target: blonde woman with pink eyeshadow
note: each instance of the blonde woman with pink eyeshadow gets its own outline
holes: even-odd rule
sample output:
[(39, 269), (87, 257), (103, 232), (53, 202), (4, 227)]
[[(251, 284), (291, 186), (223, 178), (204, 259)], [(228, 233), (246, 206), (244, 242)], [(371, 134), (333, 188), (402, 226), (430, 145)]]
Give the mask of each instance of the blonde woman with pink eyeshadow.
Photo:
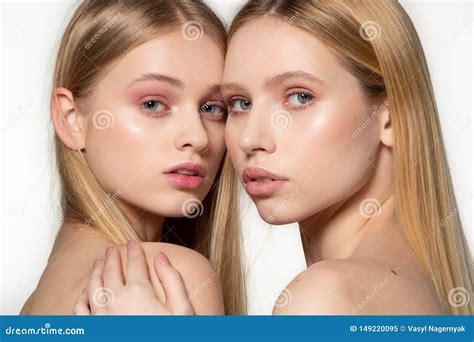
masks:
[[(272, 314), (343, 314), (382, 315), (441, 314), (468, 315), (474, 313), (471, 301), (459, 306), (456, 297), (462, 291), (469, 294), (473, 291), (472, 260), (463, 231), (452, 187), (430, 78), (422, 48), (412, 22), (398, 1), (249, 1), (239, 12), (230, 27), (222, 89), (222, 94), (228, 105), (225, 138), (227, 149), (241, 182), (255, 203), (262, 218), (273, 225), (299, 222), (304, 251), (308, 268), (294, 279), (282, 292)], [(126, 306), (114, 308), (126, 313)], [(91, 279), (101, 277), (98, 271)]]
[[(239, 314), (244, 312), (238, 235), (234, 199), (235, 183), (230, 162), (226, 157), (224, 141), (225, 105), (218, 91), (223, 72), (226, 37), (225, 28), (209, 7), (199, 1), (83, 1), (75, 11), (61, 41), (56, 63), (51, 101), (51, 115), (55, 130), (56, 155), (61, 182), (64, 220), (45, 269), (35, 290), (23, 307), (21, 314), (73, 314), (74, 303), (88, 283), (94, 260), (105, 254), (118, 263), (97, 261), (93, 272), (104, 270), (104, 276), (98, 289), (92, 293), (92, 304), (122, 303), (140, 291), (153, 297), (142, 296), (132, 309), (140, 309), (142, 314)], [(119, 267), (121, 278), (110, 278), (109, 273), (115, 267)], [(205, 290), (198, 296), (188, 296), (204, 286)], [(232, 262), (223, 263), (221, 259), (227, 252)], [(79, 305), (74, 313), (83, 313)], [(120, 252), (125, 262), (120, 262)]]
[(229, 108), (225, 137), (228, 151), (238, 174), (263, 219), (272, 224), (299, 223), (305, 256), (308, 268), (286, 286), (272, 314), (333, 314), (394, 315), (473, 314), (473, 308), (469, 300), (460, 306), (456, 297), (473, 291), (472, 261), (457, 211), (428, 70), (419, 39), (410, 19), (398, 1), (250, 1), (237, 15), (230, 28), (222, 91)]

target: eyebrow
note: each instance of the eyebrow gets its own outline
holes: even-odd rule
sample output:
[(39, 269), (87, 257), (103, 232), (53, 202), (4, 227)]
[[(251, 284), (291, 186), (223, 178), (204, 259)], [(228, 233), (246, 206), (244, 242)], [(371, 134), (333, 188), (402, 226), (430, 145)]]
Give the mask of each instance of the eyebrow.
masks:
[(207, 93), (210, 96), (220, 96), (221, 94), (221, 85), (217, 84), (215, 85), (213, 85), (208, 88)]
[[(287, 81), (295, 79), (300, 79), (302, 78), (310, 82), (311, 82), (323, 85), (324, 83), (322, 80), (313, 75), (303, 71), (291, 71), (278, 74), (264, 81), (264, 87), (271, 88), (281, 84)], [(227, 90), (230, 91), (245, 91), (244, 87), (238, 84), (234, 83), (221, 84), (221, 91)]]
[(168, 83), (173, 86), (181, 89), (184, 88), (184, 83), (178, 79), (170, 76), (158, 73), (146, 73), (137, 78), (136, 78), (130, 82), (127, 86), (127, 89), (136, 83), (144, 81), (154, 80), (162, 82)]
[(220, 89), (221, 92), (226, 90), (231, 91), (243, 91), (244, 89), (243, 87), (235, 83), (228, 83), (224, 84), (221, 84)]
[(265, 87), (269, 88), (274, 87), (283, 83), (290, 80), (297, 79), (304, 79), (310, 82), (321, 84), (324, 84), (324, 82), (315, 76), (306, 72), (302, 71), (291, 71), (289, 72), (285, 72), (274, 76), (268, 79), (264, 82)]
[[(184, 87), (184, 83), (178, 79), (173, 77), (162, 74), (156, 73), (149, 73), (139, 76), (141, 77), (136, 78), (127, 84), (127, 88), (131, 87), (135, 83), (144, 81), (153, 80), (164, 82), (168, 83), (178, 88), (183, 89)], [(220, 95), (221, 87), (219, 84), (208, 86), (207, 92), (207, 96), (211, 96)]]

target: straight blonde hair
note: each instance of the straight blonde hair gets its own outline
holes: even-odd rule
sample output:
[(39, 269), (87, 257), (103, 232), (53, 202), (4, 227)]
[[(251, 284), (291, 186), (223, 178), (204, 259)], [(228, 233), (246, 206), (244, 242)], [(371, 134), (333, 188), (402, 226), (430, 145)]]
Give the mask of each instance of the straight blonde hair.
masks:
[[(226, 31), (222, 23), (209, 7), (200, 1), (134, 1), (128, 0), (114, 1), (85, 0), (77, 7), (61, 40), (54, 72), (53, 89), (64, 87), (71, 91), (78, 105), (85, 104), (94, 87), (113, 62), (133, 49), (160, 34), (177, 29), (193, 38), (202, 34), (209, 36), (219, 47), (225, 57), (226, 41)], [(235, 175), (227, 155), (221, 164), (213, 186), (203, 202), (204, 212), (199, 218), (165, 219), (164, 230), (171, 229), (181, 235), (178, 240), (208, 257), (222, 282), (226, 315), (244, 314), (246, 309), (241, 260)], [(56, 157), (61, 184), (61, 203), (65, 221), (77, 221), (89, 224), (113, 243), (122, 244), (131, 239), (140, 240), (127, 217), (113, 200), (114, 196), (106, 193), (95, 177), (82, 152), (68, 148), (55, 133), (54, 138)]]
[(422, 269), (433, 283), (445, 314), (462, 315), (474, 314), (471, 299), (473, 288), (472, 258), (463, 231), (452, 186), (437, 110), (429, 73), (422, 47), (414, 26), (406, 12), (397, 1), (389, 0), (318, 1), (298, 0), (293, 1), (275, 0), (250, 1), (238, 12), (229, 29), (229, 40), (237, 30), (251, 20), (265, 15), (276, 17), (317, 37), (332, 50), (342, 65), (358, 79), (368, 97), (379, 100), (388, 99), (394, 134), (394, 149), (395, 193), (398, 213), (407, 235), (409, 243)]

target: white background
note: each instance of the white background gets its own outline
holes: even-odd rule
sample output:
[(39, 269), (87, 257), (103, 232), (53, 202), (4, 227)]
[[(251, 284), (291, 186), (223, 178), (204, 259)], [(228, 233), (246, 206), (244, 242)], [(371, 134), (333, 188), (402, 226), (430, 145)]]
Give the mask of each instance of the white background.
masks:
[[(49, 123), (49, 94), (55, 53), (62, 33), (72, 12), (73, 3), (65, 1), (47, 2), (42, 1), (20, 2), (2, 2), (1, 10), (2, 44), (1, 124), (2, 164), (1, 212), (2, 217), (0, 265), (0, 314), (17, 314), (26, 299), (34, 288), (46, 264), (59, 222), (57, 181), (54, 171), (52, 143), (52, 127)], [(471, 2), (439, 1), (401, 1), (414, 22), (422, 41), (428, 61), (435, 90), (446, 147), (459, 208), (471, 249), (474, 245), (472, 229), (472, 200), (474, 195), (472, 176), (472, 36), (473, 15)], [(253, 204), (244, 192), (242, 196), (243, 225), (248, 268), (248, 288), (250, 295), (249, 314), (269, 314), (278, 293), (294, 276), (306, 267), (296, 224), (274, 227), (268, 225), (260, 219)], [(242, 1), (208, 1), (226, 22), (230, 21)]]

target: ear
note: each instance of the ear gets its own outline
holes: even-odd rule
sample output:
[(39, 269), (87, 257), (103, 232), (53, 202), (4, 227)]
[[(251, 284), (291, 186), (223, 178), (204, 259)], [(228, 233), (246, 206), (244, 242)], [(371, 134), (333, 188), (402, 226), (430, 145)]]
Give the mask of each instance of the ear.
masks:
[(388, 147), (393, 147), (393, 132), (390, 114), (388, 107), (388, 101), (386, 101), (379, 107), (381, 111), (381, 112), (379, 116), (380, 131), (380, 139), (382, 143)]
[(83, 125), (83, 118), (79, 113), (72, 94), (70, 91), (65, 88), (61, 87), (56, 89), (55, 89), (51, 97), (51, 101), (50, 105), (52, 118), (56, 133), (62, 142), (71, 149), (76, 150), (83, 150), (85, 147), (85, 131)]

